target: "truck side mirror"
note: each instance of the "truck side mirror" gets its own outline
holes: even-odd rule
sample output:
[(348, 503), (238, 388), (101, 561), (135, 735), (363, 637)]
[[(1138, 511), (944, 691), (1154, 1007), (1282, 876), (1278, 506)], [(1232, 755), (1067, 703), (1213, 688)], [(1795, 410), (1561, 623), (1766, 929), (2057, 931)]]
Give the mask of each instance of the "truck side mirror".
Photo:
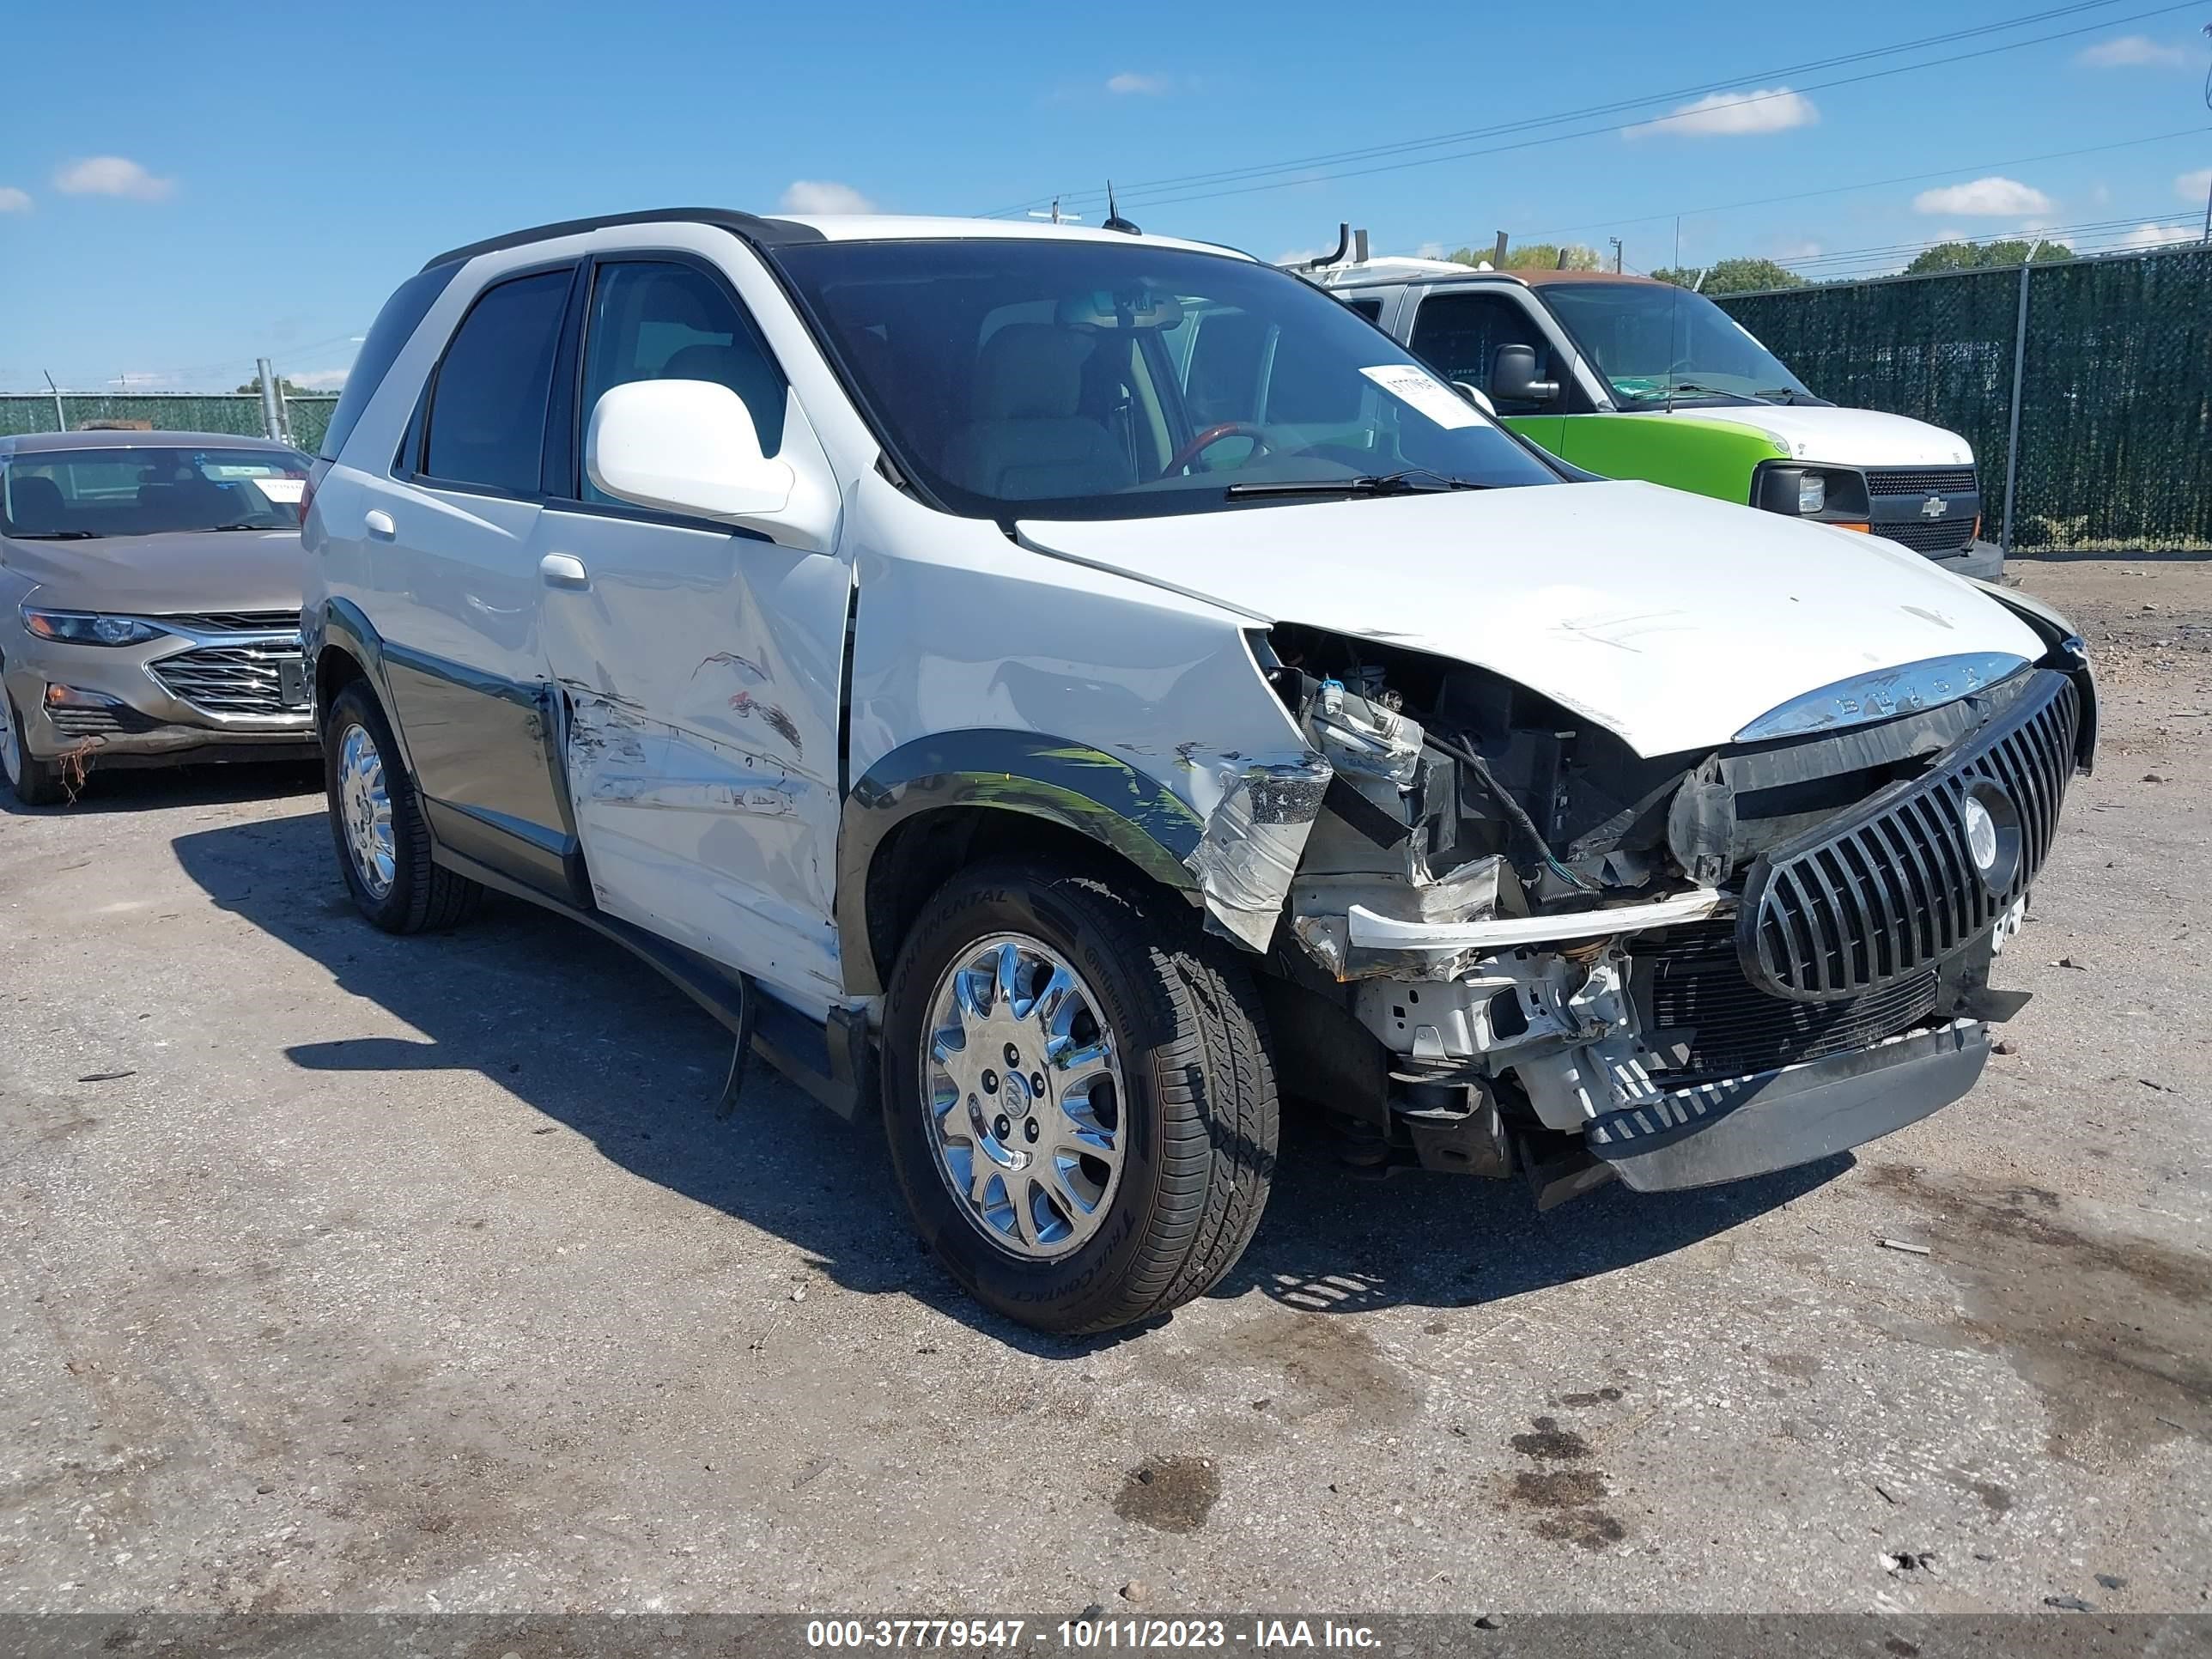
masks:
[(1499, 345), (1494, 356), (1491, 380), (1491, 396), (1498, 403), (1546, 403), (1556, 396), (1559, 389), (1556, 382), (1535, 379), (1536, 355), (1533, 347), (1524, 344)]

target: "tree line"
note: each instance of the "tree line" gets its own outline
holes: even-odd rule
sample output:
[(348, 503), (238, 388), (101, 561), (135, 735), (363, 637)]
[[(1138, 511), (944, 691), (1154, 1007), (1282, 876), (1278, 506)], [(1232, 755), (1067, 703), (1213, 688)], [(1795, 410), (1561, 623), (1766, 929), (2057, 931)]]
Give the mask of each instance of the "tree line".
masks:
[[(1916, 275), (2071, 260), (2074, 252), (2062, 243), (2006, 238), (1982, 244), (1966, 240), (1947, 242), (1922, 251), (1904, 268), (1903, 275)], [(1770, 258), (1732, 257), (1704, 267), (1660, 267), (1649, 272), (1653, 278), (1714, 295), (1808, 286), (1811, 279)], [(1582, 245), (1540, 242), (1509, 248), (1501, 269), (1594, 270), (1604, 269), (1604, 258), (1595, 249)], [(1447, 256), (1454, 262), (1469, 265), (1495, 261), (1492, 253), (1461, 247)]]

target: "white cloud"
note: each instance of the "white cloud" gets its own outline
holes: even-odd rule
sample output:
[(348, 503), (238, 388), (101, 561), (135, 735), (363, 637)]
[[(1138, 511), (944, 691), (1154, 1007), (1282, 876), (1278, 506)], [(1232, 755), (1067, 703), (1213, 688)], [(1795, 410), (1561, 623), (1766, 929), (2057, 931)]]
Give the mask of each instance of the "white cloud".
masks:
[(1822, 243), (1816, 240), (1803, 240), (1784, 242), (1779, 247), (1775, 257), (1783, 261), (1813, 258), (1824, 252)]
[(331, 369), (286, 375), (280, 373), (280, 378), (307, 390), (319, 391), (336, 390), (343, 387), (349, 372), (349, 368)]
[(1711, 94), (1680, 107), (1668, 116), (1625, 128), (1623, 137), (1634, 139), (1656, 135), (1738, 136), (1778, 131), (1814, 124), (1820, 119), (1817, 108), (1810, 99), (1785, 87)]
[(57, 171), (53, 179), (55, 187), (64, 193), (114, 196), (147, 202), (163, 200), (174, 191), (174, 179), (154, 176), (139, 163), (121, 156), (96, 156), (70, 162)]
[(1160, 75), (1125, 71), (1111, 76), (1104, 84), (1109, 93), (1121, 95), (1138, 94), (1158, 95), (1169, 92), (1171, 85), (1170, 77)]
[(0, 186), (0, 213), (27, 212), (31, 210), (33, 204), (32, 198), (27, 191), (14, 186)]
[(1928, 190), (1918, 194), (1912, 204), (1916, 211), (1924, 214), (1955, 214), (1978, 216), (2013, 216), (2049, 214), (2054, 207), (2051, 199), (2040, 191), (2013, 179), (1993, 176), (1965, 184)]
[(801, 179), (793, 181), (784, 192), (780, 204), (785, 211), (810, 215), (866, 214), (878, 210), (872, 199), (848, 185), (833, 181)]
[(2097, 68), (2139, 67), (2181, 67), (2190, 63), (2190, 53), (2184, 46), (2158, 43), (2142, 34), (2130, 34), (2093, 45), (2076, 54), (2079, 64)]
[(2126, 233), (2120, 237), (2117, 246), (2124, 248), (2143, 249), (2196, 241), (2199, 239), (2200, 232), (2198, 227), (2145, 223)]
[(1449, 252), (1442, 242), (1436, 241), (1424, 241), (1415, 250), (1415, 257), (1425, 259), (1442, 261), (1446, 258)]
[(2212, 189), (2212, 167), (2178, 175), (2174, 181), (2176, 194), (2182, 200), (2196, 204), (2203, 202)]
[(1289, 249), (1279, 254), (1273, 263), (1278, 265), (1302, 264), (1319, 258), (1329, 250), (1310, 246)]

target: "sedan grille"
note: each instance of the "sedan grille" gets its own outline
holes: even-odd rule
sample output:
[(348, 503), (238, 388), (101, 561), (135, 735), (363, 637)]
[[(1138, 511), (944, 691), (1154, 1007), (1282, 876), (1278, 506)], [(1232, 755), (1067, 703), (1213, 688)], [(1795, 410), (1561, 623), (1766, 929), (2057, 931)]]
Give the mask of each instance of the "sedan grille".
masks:
[(1731, 922), (1720, 921), (1672, 930), (1664, 945), (1637, 950), (1632, 957), (1646, 1039), (1654, 1048), (1680, 1048), (1658, 1084), (1667, 1088), (1753, 1074), (1870, 1045), (1923, 1020), (1936, 1009), (1937, 975), (1932, 968), (1857, 997), (1820, 1005), (1787, 1000), (1762, 992), (1747, 980), (1737, 956)]
[(1966, 494), (1977, 491), (1976, 469), (1968, 465), (1936, 468), (1870, 470), (1865, 474), (1869, 492), (1873, 495)]
[(301, 614), (296, 611), (248, 611), (162, 615), (149, 618), (165, 625), (198, 633), (296, 632), (301, 623)]
[[(1838, 1002), (1917, 975), (1990, 933), (1997, 918), (2026, 892), (2049, 851), (2065, 787), (2075, 769), (2081, 696), (2067, 675), (2045, 670), (2002, 711), (1937, 758), (1928, 775), (1885, 788), (1851, 811), (1770, 850), (1751, 866), (1736, 926), (1739, 954), (1750, 983), (1774, 995), (1806, 1002)], [(2014, 816), (2008, 878), (1998, 891), (1984, 880), (1968, 851), (1965, 815), (1969, 790), (1996, 799), (1992, 811)]]
[(155, 678), (173, 695), (204, 713), (219, 715), (305, 715), (304, 707), (283, 700), (282, 665), (304, 666), (299, 640), (294, 637), (204, 647), (159, 659), (149, 665)]

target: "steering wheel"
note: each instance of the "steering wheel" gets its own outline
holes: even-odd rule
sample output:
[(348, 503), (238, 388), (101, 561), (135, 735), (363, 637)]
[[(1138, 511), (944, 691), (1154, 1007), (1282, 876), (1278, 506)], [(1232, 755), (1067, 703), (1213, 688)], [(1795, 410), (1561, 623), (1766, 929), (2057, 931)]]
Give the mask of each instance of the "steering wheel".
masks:
[(1249, 422), (1227, 420), (1198, 432), (1170, 459), (1160, 476), (1164, 478), (1188, 467), (1206, 448), (1231, 436), (1248, 437), (1255, 446), (1248, 460), (1271, 453), (1261, 429)]

